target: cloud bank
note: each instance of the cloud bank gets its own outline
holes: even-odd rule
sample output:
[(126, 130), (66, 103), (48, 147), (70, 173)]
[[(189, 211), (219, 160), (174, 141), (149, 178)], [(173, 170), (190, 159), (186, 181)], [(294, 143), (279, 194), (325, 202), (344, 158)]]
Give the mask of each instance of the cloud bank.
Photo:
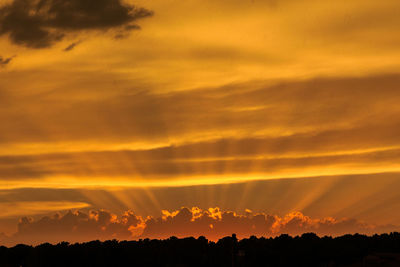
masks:
[(205, 210), (195, 207), (190, 208), (182, 207), (181, 209), (170, 212), (165, 210), (162, 211), (162, 216), (157, 218), (149, 216), (144, 218), (131, 211), (125, 212), (121, 217), (104, 210), (96, 210), (85, 213), (80, 211), (70, 212), (63, 215), (57, 214), (51, 217), (47, 216), (35, 221), (27, 217), (22, 218), (18, 225), (18, 231), (10, 237), (2, 236), (1, 244), (10, 245), (18, 243), (36, 244), (46, 242), (58, 242), (62, 241), (79, 242), (91, 240), (157, 238), (167, 238), (171, 236), (183, 237), (192, 236), (196, 237), (203, 236), (213, 240), (235, 233), (242, 238), (253, 235), (258, 236), (276, 236), (282, 234), (299, 235), (306, 232), (314, 232), (320, 235), (331, 235), (336, 236), (351, 233), (360, 233), (369, 234), (399, 230), (399, 227), (392, 225), (372, 225), (353, 219), (337, 219), (331, 218), (313, 219), (299, 212), (293, 212), (283, 217), (261, 213), (254, 213), (248, 209), (243, 215), (230, 211), (223, 211), (218, 207)]
[(146, 9), (132, 5), (124, 4), (119, 0), (101, 0), (97, 1), (83, 0), (36, 0), (32, 1), (22, 0), (15, 0), (10, 3), (0, 7), (0, 35), (8, 34), (10, 39), (14, 44), (21, 45), (32, 48), (46, 48), (61, 40), (70, 33), (91, 30), (97, 30), (106, 31), (112, 29), (117, 29), (126, 32), (139, 27), (134, 23), (139, 19), (151, 16), (152, 12)]

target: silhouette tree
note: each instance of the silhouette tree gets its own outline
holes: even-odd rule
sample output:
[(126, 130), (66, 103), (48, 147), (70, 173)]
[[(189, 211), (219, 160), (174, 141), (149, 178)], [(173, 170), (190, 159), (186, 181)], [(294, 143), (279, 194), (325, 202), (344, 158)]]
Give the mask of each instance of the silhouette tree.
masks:
[(337, 237), (319, 237), (313, 233), (306, 233), (300, 236), (292, 237), (288, 235), (283, 235), (273, 238), (258, 237), (253, 236), (239, 241), (235, 234), (221, 239), (216, 242), (209, 241), (203, 236), (196, 239), (192, 237), (184, 238), (171, 237), (164, 240), (157, 240), (143, 239), (136, 241), (124, 241), (112, 240), (101, 242), (97, 240), (85, 243), (70, 244), (65, 241), (54, 245), (46, 243), (34, 247), (21, 244), (10, 248), (0, 246), (0, 267), (48, 267), (53, 266), (68, 267), (136, 266), (216, 266), (220, 267), (269, 266), (302, 266), (307, 267), (320, 266), (366, 266), (400, 266), (400, 233), (394, 233), (370, 236), (356, 234)]

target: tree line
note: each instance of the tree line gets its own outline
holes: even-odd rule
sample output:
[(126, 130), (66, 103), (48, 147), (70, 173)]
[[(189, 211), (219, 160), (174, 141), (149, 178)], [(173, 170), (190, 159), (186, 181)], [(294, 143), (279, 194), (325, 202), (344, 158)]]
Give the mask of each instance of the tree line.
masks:
[(9, 248), (4, 246), (0, 246), (0, 267), (60, 267), (147, 266), (213, 266), (217, 267), (266, 266), (324, 266), (328, 267), (337, 266), (400, 266), (400, 233), (394, 233), (368, 236), (359, 234), (336, 237), (319, 237), (313, 233), (306, 233), (300, 236), (281, 235), (273, 238), (257, 237), (253, 236), (238, 241), (235, 234), (221, 239), (216, 242), (210, 241), (203, 236), (196, 238), (192, 237), (184, 238), (171, 237), (165, 240), (149, 239), (144, 239), (133, 241), (125, 241), (111, 240), (102, 242), (97, 240), (89, 242), (72, 244), (65, 242), (54, 244), (45, 243), (37, 246), (32, 246), (20, 244)]

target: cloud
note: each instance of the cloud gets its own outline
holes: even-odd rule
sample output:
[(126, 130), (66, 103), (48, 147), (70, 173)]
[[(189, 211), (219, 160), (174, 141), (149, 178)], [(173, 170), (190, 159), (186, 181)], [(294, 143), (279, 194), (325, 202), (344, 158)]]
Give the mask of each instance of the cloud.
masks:
[(103, 240), (108, 239), (131, 239), (135, 232), (135, 228), (141, 227), (140, 224), (143, 220), (135, 215), (130, 211), (126, 212), (118, 218), (116, 215), (104, 210), (98, 210), (85, 213), (80, 211), (68, 212), (64, 215), (56, 214), (52, 216), (46, 216), (36, 221), (28, 217), (21, 218), (18, 224), (18, 231), (9, 240), (17, 243), (21, 242), (30, 243), (53, 242), (57, 242), (63, 240), (75, 242), (85, 241), (99, 239)]
[[(400, 194), (398, 190), (400, 183), (398, 172), (389, 174), (329, 176), (313, 178), (279, 179), (228, 184), (175, 187), (133, 187), (107, 190), (103, 188), (76, 188), (72, 189), (32, 188), (6, 189), (0, 190), (0, 203), (4, 216), (13, 215), (12, 217), (0, 218), (0, 230), (8, 234), (12, 233), (20, 216), (32, 216), (36, 219), (40, 216), (48, 215), (56, 211), (79, 208), (81, 203), (86, 203), (93, 209), (104, 208), (116, 214), (120, 214), (130, 208), (140, 215), (158, 217), (161, 210), (174, 210), (184, 204), (190, 207), (195, 206), (204, 207), (217, 206), (224, 210), (240, 211), (247, 208), (257, 211), (266, 211), (270, 214), (275, 214), (282, 216), (293, 211), (300, 211), (314, 218), (323, 218), (329, 216), (337, 218), (349, 217), (367, 221), (371, 223), (384, 224), (392, 223), (397, 224), (400, 220), (400, 215), (397, 211), (400, 207)], [(51, 202), (65, 204), (63, 209), (58, 205), (51, 205)], [(21, 183), (23, 187), (28, 186), (29, 180)]]
[[(223, 211), (219, 208), (212, 208), (205, 210), (195, 207), (190, 209), (186, 208), (182, 208), (178, 211), (170, 212), (164, 211), (164, 216), (156, 219), (152, 218), (147, 219), (142, 236), (147, 237), (157, 238), (161, 237), (165, 238), (173, 235), (179, 237), (204, 235), (209, 238), (214, 240), (235, 233), (240, 237), (247, 237), (251, 235), (262, 236), (276, 236), (282, 234), (298, 235), (307, 232), (314, 232), (320, 235), (339, 235), (358, 232), (363, 233), (373, 233), (377, 231), (387, 230), (391, 226), (379, 226), (371, 225), (352, 219), (342, 219), (338, 220), (333, 218), (313, 219), (299, 212), (294, 212), (282, 217), (274, 215), (269, 215), (265, 213), (254, 213), (250, 210), (246, 210), (245, 214), (240, 214), (230, 211)], [(396, 229), (393, 225), (392, 229)]]
[[(217, 206), (224, 210), (240, 211), (247, 208), (257, 211), (267, 211), (271, 214), (282, 216), (293, 211), (300, 211), (312, 217), (320, 218), (331, 216), (338, 218), (349, 217), (379, 224), (397, 223), (400, 219), (400, 214), (396, 212), (400, 206), (400, 192), (396, 189), (400, 187), (399, 173), (382, 174), (349, 175), (337, 176), (326, 176), (314, 178), (280, 179), (245, 182), (230, 184), (206, 185), (175, 187), (135, 187), (115, 189), (91, 188), (56, 189), (52, 188), (25, 188), (0, 190), (0, 205), (5, 215), (11, 213), (18, 214), (18, 218), (0, 218), (0, 230), (9, 233), (13, 232), (12, 228), (20, 216), (27, 215), (31, 216), (48, 215), (55, 211), (56, 205), (51, 205), (46, 203), (71, 203), (76, 202), (76, 206), (69, 206), (65, 205), (65, 209), (78, 208), (81, 203), (86, 203), (93, 209), (103, 208), (119, 215), (130, 208), (140, 215), (150, 215), (157, 218), (161, 210), (174, 210), (184, 204), (190, 207), (195, 206), (204, 207)], [(31, 181), (23, 181), (21, 186), (26, 187)], [(43, 209), (43, 213), (33, 213), (39, 209)], [(38, 203), (32, 208), (31, 202)]]
[[(83, 79), (71, 84), (71, 73), (67, 75), (53, 77), (66, 82), (53, 90), (36, 95), (28, 94), (36, 87), (30, 87), (36, 80), (27, 74), (23, 84), (0, 90), (14, 97), (13, 101), (9, 101), (0, 115), (0, 143), (13, 142), (47, 142), (51, 140), (62, 142), (68, 141), (85, 140), (100, 141), (102, 145), (107, 142), (121, 142), (135, 140), (152, 143), (156, 141), (176, 140), (190, 142), (194, 139), (218, 137), (269, 136), (273, 137), (300, 134), (316, 135), (323, 131), (338, 133), (343, 130), (345, 134), (354, 129), (365, 129), (361, 136), (379, 133), (384, 125), (398, 125), (400, 110), (397, 104), (400, 98), (397, 87), (400, 81), (400, 75), (391, 75), (356, 78), (336, 78), (314, 79), (301, 82), (289, 81), (271, 85), (252, 82), (218, 87), (218, 88), (156, 94), (148, 90), (140, 90), (142, 86), (120, 90), (109, 90), (114, 87), (107, 73), (80, 75)], [(18, 80), (14, 74), (8, 74), (7, 80)], [(371, 139), (370, 142), (386, 142), (383, 138)], [(350, 144), (359, 139), (352, 136)], [(350, 141), (345, 135), (342, 142)], [(11, 89), (22, 91), (18, 95)], [(290, 144), (276, 147), (288, 148)], [(52, 83), (53, 79), (49, 79), (45, 83)], [(23, 114), (20, 110), (30, 110)], [(0, 80), (7, 75), (0, 75)], [(45, 111), (42, 106), (49, 107)]]
[(5, 58), (4, 58), (0, 56), (0, 67), (3, 67), (7, 65), (12, 61), (13, 57)]
[(23, 45), (32, 48), (46, 48), (61, 40), (70, 33), (86, 30), (99, 30), (104, 31), (126, 27), (134, 27), (136, 21), (142, 18), (152, 16), (152, 11), (132, 5), (124, 4), (119, 0), (100, 0), (95, 2), (88, 0), (36, 0), (32, 1), (22, 0), (15, 0), (10, 3), (3, 5), (0, 9), (0, 35), (8, 34), (10, 39), (14, 44)]
[[(400, 108), (397, 104), (400, 100), (400, 95), (397, 86), (400, 80), (400, 75), (380, 75), (355, 78), (324, 78), (302, 81), (280, 82), (270, 86), (262, 82), (252, 82), (222, 86), (216, 88), (154, 94), (149, 91), (119, 90), (109, 90), (111, 85), (99, 80), (99, 88), (94, 90), (75, 84), (68, 84), (68, 77), (64, 78), (66, 84), (48, 93), (28, 94), (24, 86), (10, 88), (4, 85), (0, 90), (1, 111), (0, 144), (12, 147), (4, 150), (0, 160), (0, 176), (4, 181), (29, 179), (40, 183), (40, 178), (47, 178), (56, 180), (60, 177), (85, 177), (85, 182), (92, 178), (105, 177), (118, 177), (122, 180), (136, 182), (135, 178), (156, 179), (166, 181), (182, 177), (216, 175), (244, 176), (250, 174), (283, 177), (289, 172), (309, 176), (322, 175), (339, 166), (341, 175), (357, 169), (357, 173), (398, 171), (399, 161)], [(5, 154), (13, 154), (13, 145), (20, 147), (19, 156)], [(47, 152), (45, 148), (60, 147), (55, 153)], [(132, 140), (145, 145), (138, 148), (131, 144)], [(28, 144), (37, 150), (33, 153), (26, 148)], [(76, 149), (70, 153), (64, 153), (69, 147)], [(26, 78), (27, 86), (35, 82)], [(152, 150), (145, 146), (160, 146)], [(339, 173), (337, 168), (331, 174)], [(22, 155), (27, 152), (34, 155)], [(0, 74), (0, 79), (7, 76)]]
[(72, 43), (62, 50), (65, 52), (68, 52), (72, 50), (78, 45), (81, 43), (79, 42), (74, 42)]
[[(83, 184), (99, 177), (118, 177), (120, 181), (133, 182), (138, 181), (129, 177), (146, 177), (149, 181), (178, 179), (194, 177), (200, 177), (205, 178), (216, 175), (243, 176), (254, 174), (270, 177), (284, 177), (289, 174), (316, 176), (311, 170), (330, 169), (334, 168), (338, 171), (348, 171), (354, 168), (360, 168), (366, 172), (385, 172), (399, 170), (400, 149), (386, 149), (373, 151), (351, 152), (347, 153), (319, 154), (312, 155), (313, 149), (308, 150), (310, 154), (281, 156), (276, 153), (282, 153), (275, 143), (269, 147), (266, 140), (231, 140), (231, 146), (224, 145), (223, 140), (210, 148), (205, 147), (201, 151), (201, 143), (197, 144), (185, 153), (179, 147), (170, 149), (150, 151), (146, 150), (132, 151), (125, 150), (119, 151), (88, 152), (21, 156), (0, 156), (0, 178), (7, 180), (26, 180), (44, 177), (68, 176), (73, 177), (85, 177)], [(225, 154), (225, 150), (221, 149), (221, 145), (229, 147), (230, 151)], [(302, 147), (301, 153), (306, 153), (308, 148)], [(259, 149), (254, 148), (256, 144), (260, 144)], [(381, 166), (388, 166), (393, 167), (385, 169)], [(223, 182), (223, 176), (218, 182)], [(294, 152), (297, 147), (293, 147)]]
[[(400, 75), (379, 75), (354, 78), (324, 78), (301, 81), (289, 81), (268, 85), (264, 82), (250, 82), (213, 88), (155, 94), (149, 91), (121, 90), (109, 90), (111, 85), (100, 79), (96, 90), (68, 83), (69, 79), (64, 76), (66, 85), (50, 92), (33, 95), (16, 90), (4, 86), (0, 116), (0, 144), (12, 146), (4, 151), (1, 157), (0, 178), (9, 180), (45, 178), (56, 179), (60, 176), (79, 177), (118, 177), (131, 181), (138, 177), (166, 180), (192, 176), (223, 175), (243, 176), (250, 174), (285, 177), (285, 172), (297, 173), (306, 176), (324, 175), (330, 171), (343, 174), (359, 173), (396, 172), (399, 168), (400, 147), (399, 136), (400, 109), (397, 104), (400, 100), (398, 88)], [(14, 143), (19, 149), (18, 156), (4, 154), (13, 152)], [(36, 152), (25, 149), (27, 145), (35, 146)], [(136, 147), (131, 141), (143, 143), (143, 147)], [(47, 152), (45, 148), (55, 147), (55, 153)], [(33, 155), (23, 155), (27, 152)]]
[(197, 237), (202, 235), (213, 240), (235, 233), (241, 238), (253, 235), (260, 236), (275, 236), (283, 234), (299, 235), (306, 232), (314, 232), (320, 235), (331, 235), (335, 236), (350, 233), (361, 233), (370, 234), (398, 230), (398, 227), (391, 225), (372, 225), (352, 219), (342, 219), (338, 220), (333, 218), (313, 219), (299, 212), (294, 212), (282, 217), (270, 215), (263, 213), (254, 213), (250, 210), (246, 210), (244, 214), (240, 214), (230, 211), (223, 211), (217, 207), (204, 210), (197, 207), (189, 208), (184, 207), (171, 212), (163, 210), (160, 218), (149, 217), (144, 218), (131, 211), (127, 211), (120, 217), (112, 213), (104, 210), (97, 210), (86, 213), (80, 211), (70, 212), (63, 215), (58, 214), (47, 216), (35, 221), (31, 218), (23, 217), (18, 224), (18, 231), (10, 237), (3, 237), (2, 242), (8, 245), (19, 243), (37, 244), (44, 242), (50, 242), (54, 243), (62, 241), (79, 242), (91, 240), (155, 238), (167, 238), (171, 236), (183, 237), (192, 236)]

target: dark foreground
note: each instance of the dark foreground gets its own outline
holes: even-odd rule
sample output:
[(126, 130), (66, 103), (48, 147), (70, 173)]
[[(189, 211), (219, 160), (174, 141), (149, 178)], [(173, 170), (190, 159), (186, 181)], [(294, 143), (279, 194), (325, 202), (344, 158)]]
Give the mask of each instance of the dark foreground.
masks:
[(73, 267), (106, 266), (216, 266), (308, 266), (400, 266), (400, 234), (396, 233), (377, 235), (370, 237), (362, 235), (347, 235), (335, 238), (327, 237), (320, 238), (312, 233), (293, 238), (287, 235), (267, 239), (253, 237), (238, 241), (235, 235), (221, 239), (217, 242), (210, 242), (203, 237), (178, 239), (174, 237), (164, 240), (116, 241), (94, 241), (86, 243), (76, 244), (61, 243), (56, 245), (44, 244), (35, 247), (23, 245), (18, 245), (12, 248), (0, 247), (0, 267), (17, 266), (43, 266), (69, 266)]

